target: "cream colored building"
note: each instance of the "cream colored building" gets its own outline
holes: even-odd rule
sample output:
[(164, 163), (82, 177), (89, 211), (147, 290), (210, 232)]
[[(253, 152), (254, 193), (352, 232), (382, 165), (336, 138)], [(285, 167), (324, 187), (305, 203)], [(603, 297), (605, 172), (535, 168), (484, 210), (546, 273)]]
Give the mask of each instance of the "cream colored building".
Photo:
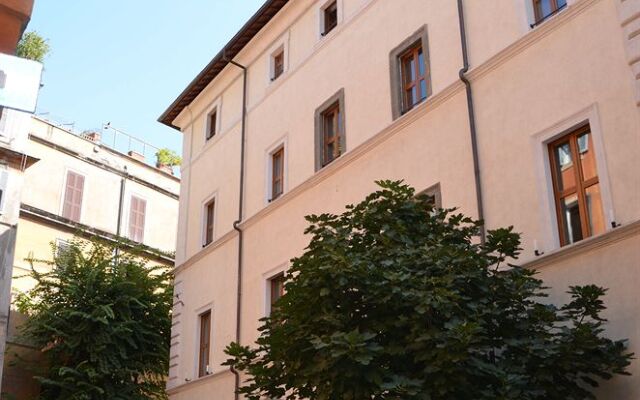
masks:
[[(29, 274), (31, 266), (27, 259), (52, 260), (52, 242), (61, 248), (76, 235), (85, 239), (98, 238), (113, 243), (119, 235), (146, 246), (144, 254), (151, 264), (173, 267), (176, 238), (180, 181), (176, 176), (148, 164), (137, 153), (125, 154), (102, 142), (99, 133), (76, 134), (54, 123), (38, 117), (32, 117), (28, 126), (28, 142), (26, 146), (28, 154), (38, 161), (24, 172), (24, 183), (19, 213), (13, 273), (12, 293), (25, 292), (36, 283), (22, 276)], [(37, 389), (26, 371), (6, 365), (3, 389), (22, 399)], [(8, 343), (13, 344), (9, 351), (33, 356), (23, 344), (16, 342), (15, 329), (22, 317), (12, 309)], [(42, 263), (34, 263), (39, 272), (47, 267)]]
[[(563, 302), (568, 285), (594, 283), (609, 288), (606, 299), (609, 336), (628, 339), (631, 352), (640, 353), (640, 179), (640, 0), (461, 0), (469, 68), (465, 72), (459, 6), (454, 0), (269, 0), (196, 78), (159, 119), (184, 134), (181, 196), (175, 269), (176, 293), (168, 390), (172, 399), (234, 399), (234, 374), (222, 365), (225, 345), (236, 339), (247, 345), (257, 339), (259, 319), (268, 313), (272, 290), (280, 290), (275, 280), (307, 245), (305, 214), (342, 211), (345, 204), (356, 202), (375, 189), (375, 179), (403, 179), (418, 190), (431, 190), (445, 207), (458, 207), (467, 215), (484, 217), (488, 229), (512, 225), (523, 234), (524, 248), (520, 263), (537, 270), (550, 287), (552, 301)], [(640, 361), (630, 366), (631, 377), (616, 378), (602, 387), (601, 399), (640, 399)]]

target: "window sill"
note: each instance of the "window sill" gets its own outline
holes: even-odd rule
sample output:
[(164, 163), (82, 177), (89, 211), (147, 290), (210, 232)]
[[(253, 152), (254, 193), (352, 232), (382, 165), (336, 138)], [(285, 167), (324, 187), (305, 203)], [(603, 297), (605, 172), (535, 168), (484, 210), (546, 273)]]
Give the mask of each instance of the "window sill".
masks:
[(534, 22), (535, 23), (530, 24), (530, 28), (533, 29), (543, 24), (557, 15), (568, 8), (568, 7), (567, 3), (565, 5), (561, 7), (549, 14), (545, 16), (539, 20)]
[(610, 229), (606, 232), (596, 236), (589, 237), (578, 242), (555, 249), (523, 264), (521, 267), (531, 269), (538, 269), (546, 267), (563, 260), (585, 252), (591, 251), (627, 238), (636, 235), (640, 234), (640, 219), (629, 224)]
[[(207, 375), (200, 377), (194, 379), (183, 383), (175, 384), (175, 386), (167, 387), (166, 394), (172, 395), (183, 391), (200, 385), (205, 384), (209, 381), (231, 373), (230, 369), (223, 369)], [(168, 386), (171, 384), (169, 382)]]

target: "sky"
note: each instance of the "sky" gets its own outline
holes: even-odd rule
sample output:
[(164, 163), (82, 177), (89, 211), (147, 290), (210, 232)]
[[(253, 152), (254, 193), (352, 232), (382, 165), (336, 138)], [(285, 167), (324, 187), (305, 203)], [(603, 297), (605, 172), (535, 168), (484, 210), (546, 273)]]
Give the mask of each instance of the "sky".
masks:
[(159, 116), (262, 4), (264, 0), (36, 0), (28, 31), (35, 31), (48, 40), (51, 50), (44, 62), (43, 85), (39, 95), (37, 113), (61, 123), (74, 123), (73, 128), (79, 131), (100, 129), (104, 123), (110, 122), (112, 126), (159, 148), (169, 148), (181, 154), (181, 133), (156, 122)]

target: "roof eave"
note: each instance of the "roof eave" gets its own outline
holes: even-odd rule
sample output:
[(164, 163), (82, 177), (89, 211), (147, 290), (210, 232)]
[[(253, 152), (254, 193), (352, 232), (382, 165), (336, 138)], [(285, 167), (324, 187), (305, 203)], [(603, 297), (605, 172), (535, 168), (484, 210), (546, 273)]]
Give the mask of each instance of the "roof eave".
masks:
[(163, 113), (158, 119), (159, 122), (172, 128), (179, 130), (181, 129), (172, 123), (178, 115), (208, 86), (229, 63), (229, 60), (236, 56), (290, 0), (268, 0), (261, 7), (244, 25), (224, 47), (190, 83)]

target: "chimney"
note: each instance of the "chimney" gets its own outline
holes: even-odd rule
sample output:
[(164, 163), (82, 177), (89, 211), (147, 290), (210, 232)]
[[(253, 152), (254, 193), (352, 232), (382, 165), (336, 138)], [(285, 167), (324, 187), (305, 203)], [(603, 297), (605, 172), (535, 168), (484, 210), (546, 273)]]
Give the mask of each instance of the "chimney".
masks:
[(128, 156), (136, 160), (141, 162), (145, 162), (145, 158), (143, 154), (137, 152), (132, 150), (131, 149), (128, 153), (127, 152)]
[(84, 131), (81, 136), (85, 139), (89, 140), (95, 143), (100, 143), (101, 139), (101, 135), (99, 132), (93, 131)]

